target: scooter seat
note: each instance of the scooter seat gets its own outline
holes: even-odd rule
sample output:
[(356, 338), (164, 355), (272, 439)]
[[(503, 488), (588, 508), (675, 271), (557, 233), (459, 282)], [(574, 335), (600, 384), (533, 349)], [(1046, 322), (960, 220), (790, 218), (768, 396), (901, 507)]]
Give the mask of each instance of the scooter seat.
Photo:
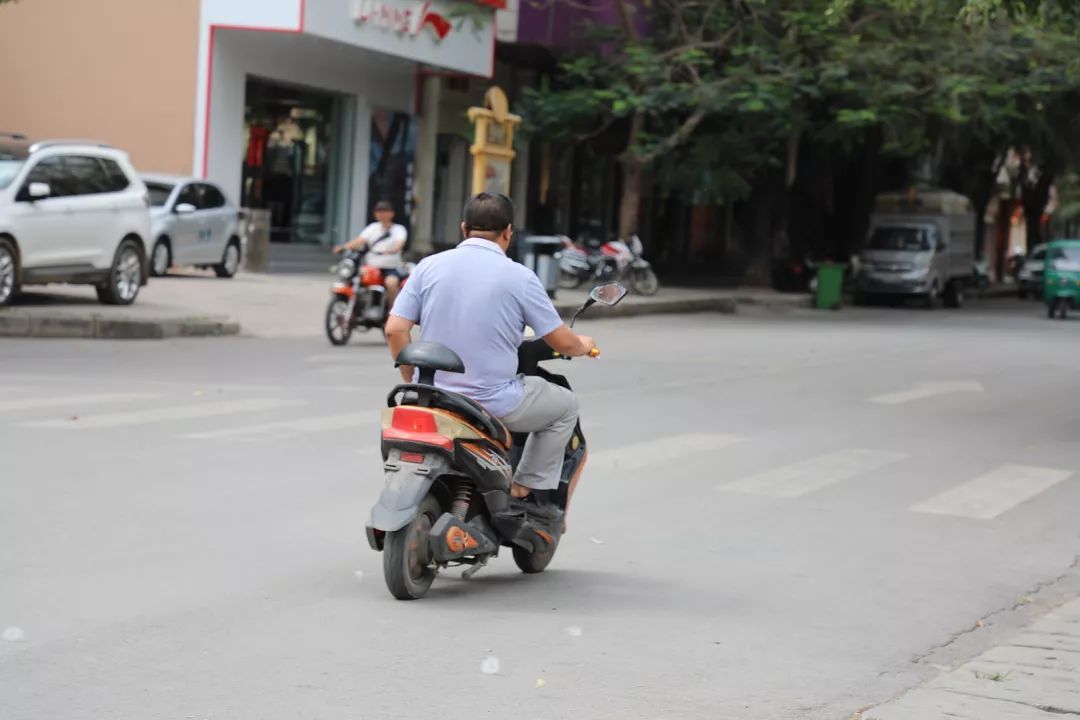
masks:
[(508, 450), (512, 443), (512, 436), (500, 420), (472, 399), (458, 393), (427, 385), (413, 384), (403, 384), (395, 387), (388, 397), (388, 407), (395, 407), (401, 405), (420, 405), (422, 398), (429, 398), (426, 406), (441, 409), (459, 416)]

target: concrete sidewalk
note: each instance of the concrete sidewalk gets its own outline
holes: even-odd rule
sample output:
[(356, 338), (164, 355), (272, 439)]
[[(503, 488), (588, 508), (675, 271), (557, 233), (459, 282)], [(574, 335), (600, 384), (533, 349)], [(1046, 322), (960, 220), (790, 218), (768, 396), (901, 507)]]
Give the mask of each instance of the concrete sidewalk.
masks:
[(0, 308), (0, 337), (80, 338), (85, 339), (159, 339), (175, 337), (199, 337), (235, 335), (240, 332), (240, 325), (215, 308), (207, 307), (200, 309), (186, 305), (157, 301), (145, 287), (134, 305), (128, 306), (110, 306), (99, 303), (92, 288), (75, 286), (48, 286), (43, 288), (33, 288), (16, 299), (11, 307)]
[(1009, 642), (990, 649), (971, 661), (888, 703), (865, 712), (863, 720), (936, 720), (940, 718), (954, 718), (958, 720), (1049, 720), (1063, 716), (1080, 716), (1080, 598), (1055, 610), (1029, 626)]
[[(74, 337), (83, 338), (156, 338), (180, 336), (241, 334), (260, 337), (311, 337), (324, 335), (325, 312), (334, 275), (330, 274), (288, 275), (240, 274), (230, 280), (219, 279), (211, 273), (188, 272), (151, 280), (131, 307), (111, 307), (98, 304), (92, 288), (73, 286), (32, 287), (13, 307), (0, 309), (0, 336)], [(629, 296), (615, 308), (598, 309), (588, 317), (596, 319), (652, 314), (708, 312), (733, 313), (741, 303), (777, 308), (809, 307), (809, 296), (781, 294), (766, 290), (731, 290), (664, 288), (654, 297)], [(555, 304), (566, 318), (586, 300), (587, 292), (561, 290)]]

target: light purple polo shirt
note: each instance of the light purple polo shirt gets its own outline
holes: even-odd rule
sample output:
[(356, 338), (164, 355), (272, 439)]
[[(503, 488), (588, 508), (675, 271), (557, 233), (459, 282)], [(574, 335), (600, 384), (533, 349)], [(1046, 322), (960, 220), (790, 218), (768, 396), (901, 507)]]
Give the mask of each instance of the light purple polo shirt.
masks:
[(470, 237), (456, 248), (425, 258), (410, 276), (392, 308), (392, 314), (419, 324), (421, 339), (446, 345), (461, 357), (467, 371), (463, 374), (436, 372), (436, 385), (474, 399), (497, 417), (504, 417), (518, 407), (523, 398), (525, 388), (517, 375), (517, 350), (523, 339), (524, 326), (529, 325), (537, 336), (545, 336), (562, 325), (562, 321), (537, 276), (528, 268), (509, 259), (495, 242)]

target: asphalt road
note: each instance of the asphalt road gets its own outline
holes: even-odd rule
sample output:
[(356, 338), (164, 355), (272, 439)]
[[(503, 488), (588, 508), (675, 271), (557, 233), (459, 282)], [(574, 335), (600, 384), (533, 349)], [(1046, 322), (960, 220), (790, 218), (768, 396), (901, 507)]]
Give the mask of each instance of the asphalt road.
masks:
[[(550, 570), (536, 577), (519, 574), (507, 554), (469, 581), (447, 574), (420, 603), (394, 602), (382, 584), (381, 557), (366, 546), (362, 525), (382, 483), (377, 448), (377, 410), (395, 374), (373, 335), (338, 350), (317, 339), (226, 339), (149, 342), (0, 341), (0, 628), (0, 719), (391, 718), (847, 719), (860, 707), (892, 698), (1069, 591), (1077, 575), (1080, 493), (1080, 322), (1049, 322), (1037, 305), (1001, 300), (940, 312), (889, 309), (660, 317), (587, 323), (604, 350), (603, 358), (564, 366), (582, 397), (585, 429), (594, 453), (569, 516), (570, 529)], [(498, 658), (497, 674), (480, 671), (487, 657)]]

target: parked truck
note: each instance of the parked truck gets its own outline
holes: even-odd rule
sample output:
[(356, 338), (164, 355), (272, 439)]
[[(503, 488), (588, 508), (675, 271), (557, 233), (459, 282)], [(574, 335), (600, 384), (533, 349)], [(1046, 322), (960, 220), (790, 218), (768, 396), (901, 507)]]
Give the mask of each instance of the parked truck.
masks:
[(858, 269), (855, 281), (855, 303), (865, 302), (875, 296), (918, 297), (930, 308), (942, 301), (953, 308), (962, 305), (966, 286), (971, 280), (975, 254), (975, 216), (969, 198), (947, 190), (925, 190), (920, 192), (885, 193), (877, 196), (866, 242), (858, 255)]

